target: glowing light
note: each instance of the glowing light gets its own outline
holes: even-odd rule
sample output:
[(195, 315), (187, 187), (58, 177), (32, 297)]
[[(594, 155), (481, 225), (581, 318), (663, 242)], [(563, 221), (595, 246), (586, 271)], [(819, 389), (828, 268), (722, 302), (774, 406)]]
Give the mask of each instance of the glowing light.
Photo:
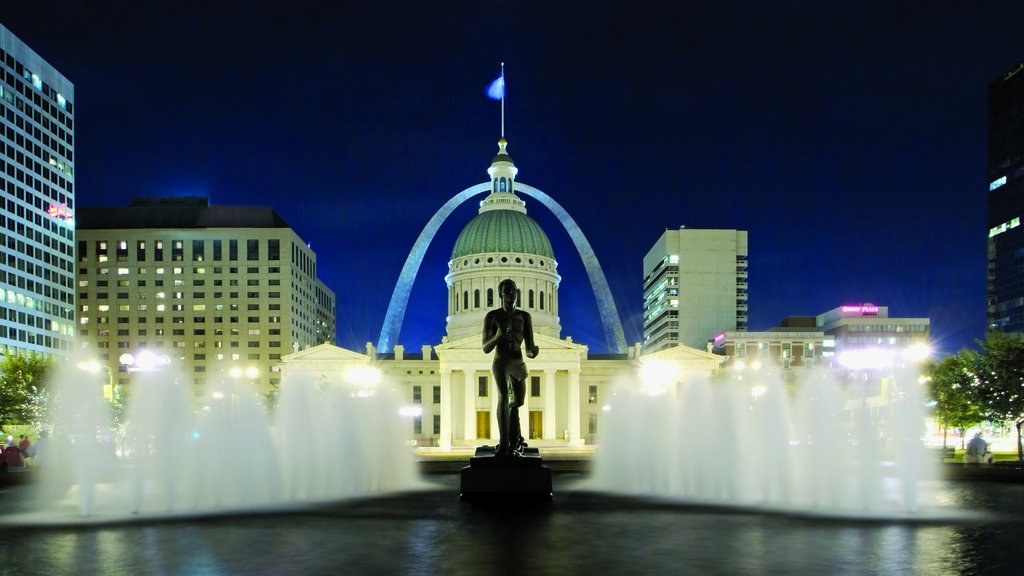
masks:
[(865, 349), (846, 350), (839, 354), (838, 360), (840, 364), (849, 369), (857, 370), (878, 368), (892, 365), (895, 358), (895, 354), (893, 350), (874, 348), (863, 348)]
[(656, 360), (646, 360), (642, 362), (640, 369), (641, 383), (641, 390), (649, 395), (654, 396), (665, 394), (671, 386), (675, 384), (678, 378), (680, 372), (679, 367), (675, 363)]
[(381, 373), (376, 367), (364, 365), (362, 366), (353, 366), (348, 369), (345, 374), (345, 380), (353, 384), (368, 386), (375, 386), (381, 382)]
[(158, 355), (148, 351), (142, 351), (136, 356), (129, 353), (122, 354), (119, 358), (119, 362), (123, 365), (127, 366), (129, 371), (133, 372), (138, 371), (145, 372), (157, 370), (172, 363), (170, 357), (166, 355)]
[(764, 395), (767, 390), (766, 386), (759, 384), (751, 387), (751, 395), (755, 400), (759, 398)]
[(921, 343), (908, 346), (903, 352), (903, 357), (913, 362), (919, 362), (924, 360), (931, 356), (931, 348), (926, 344), (919, 344)]
[(879, 312), (879, 307), (870, 303), (866, 303), (861, 305), (845, 305), (841, 307), (841, 311), (844, 315), (848, 314), (865, 315), (877, 315)]
[(82, 370), (95, 374), (99, 372), (102, 367), (98, 361), (94, 360), (85, 361), (78, 363), (77, 367)]
[(74, 222), (74, 216), (73, 211), (68, 208), (66, 204), (61, 203), (59, 204), (50, 204), (46, 211), (48, 215), (57, 220), (62, 224), (66, 226), (73, 226)]
[(1007, 181), (1006, 176), (1003, 176), (995, 180), (990, 183), (990, 192), (1004, 185)]
[(399, 409), (399, 414), (404, 417), (418, 417), (422, 415), (422, 407), (412, 406), (414, 407), (403, 407)]

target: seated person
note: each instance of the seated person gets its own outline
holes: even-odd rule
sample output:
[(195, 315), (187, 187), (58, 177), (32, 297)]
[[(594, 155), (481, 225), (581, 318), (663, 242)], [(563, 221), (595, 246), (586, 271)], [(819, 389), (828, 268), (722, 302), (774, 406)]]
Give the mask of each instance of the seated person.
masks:
[(983, 439), (979, 431), (968, 443), (964, 455), (964, 464), (993, 464), (994, 456), (990, 450), (988, 442)]

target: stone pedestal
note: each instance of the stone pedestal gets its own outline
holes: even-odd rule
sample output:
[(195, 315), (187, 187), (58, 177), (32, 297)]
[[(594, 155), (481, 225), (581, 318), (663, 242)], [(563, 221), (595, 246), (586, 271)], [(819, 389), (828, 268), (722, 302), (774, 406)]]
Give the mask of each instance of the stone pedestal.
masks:
[(494, 446), (482, 446), (477, 449), (468, 466), (461, 470), (460, 497), (465, 500), (478, 500), (501, 501), (512, 503), (527, 500), (550, 500), (553, 494), (550, 468), (543, 464), (537, 448), (526, 448), (523, 455), (518, 457), (497, 457), (494, 453)]

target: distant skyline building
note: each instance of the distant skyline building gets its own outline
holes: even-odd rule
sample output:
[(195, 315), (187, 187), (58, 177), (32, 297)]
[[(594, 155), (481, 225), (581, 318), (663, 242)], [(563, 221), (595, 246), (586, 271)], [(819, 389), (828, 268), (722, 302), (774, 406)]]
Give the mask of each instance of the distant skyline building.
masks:
[(177, 198), (135, 198), (128, 207), (87, 207), (79, 211), (77, 241), (79, 326), (78, 339), (81, 350), (118, 374), (118, 385), (130, 383), (129, 367), (120, 360), (123, 354), (137, 355), (144, 351), (168, 357), (190, 374), (197, 394), (204, 392), (204, 386), (228, 378), (244, 377), (266, 394), (281, 383), (276, 367), (288, 353), (335, 341), (335, 294), (318, 279), (316, 255), (274, 210), (268, 207), (210, 205), (207, 197)]
[(0, 354), (33, 352), (62, 357), (74, 349), (75, 321), (74, 211), (75, 207), (74, 170), (74, 85), (6, 28), (0, 24), (0, 87), (2, 146), (0, 153), (0, 245), (4, 249), (0, 261)]
[(1021, 217), (1024, 212), (1024, 61), (988, 86), (988, 219), (987, 282), (987, 326), (989, 330), (1019, 333), (1024, 331), (1024, 227), (1020, 227)]
[(666, 230), (649, 251), (643, 261), (644, 283), (644, 352), (651, 352), (679, 345), (705, 350), (712, 336), (727, 331), (746, 331), (748, 318), (747, 263), (748, 248), (747, 231), (692, 229)]

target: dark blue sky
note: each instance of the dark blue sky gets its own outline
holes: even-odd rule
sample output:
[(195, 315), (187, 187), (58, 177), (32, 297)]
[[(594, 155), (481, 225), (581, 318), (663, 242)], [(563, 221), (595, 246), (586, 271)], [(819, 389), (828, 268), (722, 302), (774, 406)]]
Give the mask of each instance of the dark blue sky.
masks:
[[(506, 135), (522, 181), (550, 194), (575, 218), (598, 255), (616, 300), (629, 343), (642, 337), (642, 258), (665, 228), (738, 228), (750, 231), (750, 329), (767, 329), (787, 315), (817, 314), (848, 302), (888, 305), (893, 316), (930, 317), (937, 346), (948, 353), (984, 335), (985, 294), (986, 92), (989, 83), (1024, 59), (1024, 2), (661, 2), (227, 2), (159, 1), (101, 3), (0, 0), (0, 21), (75, 83), (77, 205), (123, 205), (136, 195), (208, 194), (214, 203), (272, 205), (318, 253), (320, 275), (337, 294), (339, 345), (357, 348), (376, 340), (402, 263), (424, 224), (445, 201), (468, 186), (484, 181), (499, 135), (499, 106), (482, 92), (506, 62)], [(408, 349), (439, 342), (444, 329), (446, 264), (454, 239), (476, 209), (466, 204), (443, 227), (421, 268), (400, 340)], [(529, 212), (549, 232), (560, 266), (563, 333), (604, 352), (603, 334), (584, 269), (564, 231), (539, 203), (527, 199)]]

